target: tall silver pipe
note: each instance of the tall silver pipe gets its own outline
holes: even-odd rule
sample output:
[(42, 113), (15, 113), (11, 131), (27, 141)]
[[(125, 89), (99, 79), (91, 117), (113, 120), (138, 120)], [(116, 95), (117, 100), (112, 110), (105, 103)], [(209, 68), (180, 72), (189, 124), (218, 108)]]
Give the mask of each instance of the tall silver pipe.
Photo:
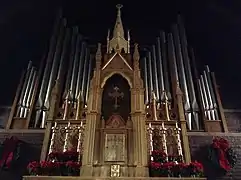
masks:
[(30, 71), (30, 72), (29, 76), (27, 80), (27, 84), (24, 95), (23, 99), (22, 108), (20, 112), (20, 117), (23, 117), (24, 119), (25, 115), (25, 109), (27, 108), (27, 104), (25, 103), (27, 103), (27, 99), (29, 92), (31, 88), (30, 85), (31, 87), (31, 83), (34, 71), (34, 70), (33, 66)]
[(177, 59), (177, 61), (179, 65), (178, 67), (181, 83), (180, 83), (185, 95), (185, 99), (184, 110), (185, 108), (187, 122), (190, 130), (192, 129), (192, 116), (190, 102), (189, 93), (187, 87), (186, 75), (185, 73), (184, 64), (181, 52), (180, 39), (179, 37), (177, 25), (174, 25), (173, 27), (174, 39), (175, 47), (175, 51)]
[(81, 36), (78, 34), (76, 38), (77, 38), (77, 40), (75, 50), (74, 63), (72, 76), (71, 83), (71, 87), (73, 94), (73, 99), (76, 105), (76, 103), (78, 95), (78, 90), (76, 89), (77, 79), (78, 72), (77, 72), (80, 61), (79, 63), (80, 47)]
[(82, 42), (81, 45), (81, 50), (79, 60), (79, 65), (78, 69), (77, 82), (76, 87), (78, 95), (77, 96), (81, 94), (83, 97), (83, 92), (79, 92), (82, 90), (80, 89), (82, 84), (82, 79), (83, 73), (82, 75), (84, 62), (85, 47), (86, 49), (85, 42)]
[(168, 35), (168, 53), (170, 57), (172, 60), (170, 62), (170, 67), (173, 67), (173, 71), (175, 72), (173, 72), (175, 76), (176, 81), (180, 82), (179, 81), (179, 79), (177, 67), (176, 57), (174, 48), (173, 37), (171, 33), (169, 34)]
[(74, 27), (72, 31), (71, 44), (71, 50), (69, 59), (69, 63), (70, 61), (67, 75), (66, 83), (65, 88), (64, 98), (63, 96), (64, 99), (65, 97), (67, 94), (67, 93), (70, 89), (71, 82), (72, 72), (74, 60), (75, 42), (76, 44), (76, 33)]
[(60, 27), (60, 32), (58, 36), (55, 52), (53, 58), (52, 66), (51, 68), (50, 75), (48, 83), (47, 90), (44, 100), (44, 105), (48, 110), (49, 108), (49, 97), (53, 86), (57, 76), (57, 72), (59, 64), (59, 61), (62, 49), (64, 33), (64, 24), (63, 20), (62, 23)]
[(167, 46), (166, 35), (164, 31), (162, 31), (160, 32), (161, 48), (161, 52), (163, 65), (163, 69), (164, 83), (164, 89), (162, 90), (166, 90), (166, 92), (170, 95), (168, 95), (170, 100), (171, 98), (171, 96), (170, 91), (171, 93), (170, 86), (171, 88), (170, 83), (169, 74), (170, 70), (168, 68), (167, 50)]
[(152, 47), (152, 53), (153, 57), (152, 57), (154, 68), (154, 73), (155, 79), (154, 77), (155, 82), (154, 80), (155, 84), (155, 92), (157, 96), (157, 100), (159, 101), (160, 100), (159, 91), (160, 91), (158, 83), (158, 73), (157, 75), (158, 71), (157, 68), (157, 64), (156, 60), (157, 62), (156, 56), (156, 52), (154, 44)]
[(66, 31), (64, 40), (63, 45), (63, 49), (61, 55), (60, 63), (58, 71), (57, 79), (61, 79), (63, 71), (64, 61), (66, 56), (69, 40), (70, 42), (70, 29), (67, 28)]
[(211, 116), (209, 103), (207, 95), (207, 91), (204, 80), (203, 75), (200, 76), (201, 80), (201, 83), (202, 87), (201, 87), (204, 99), (205, 105), (204, 110), (206, 111), (207, 115), (207, 120), (211, 120), (212, 119)]
[(147, 70), (147, 61), (146, 57), (143, 58), (144, 64), (144, 75), (145, 89), (145, 94), (146, 96), (145, 99), (146, 97), (145, 102), (147, 105), (149, 102), (149, 98), (148, 85)]
[[(53, 33), (51, 37), (49, 49), (46, 62), (46, 66), (45, 66), (41, 84), (37, 102), (36, 103), (36, 107), (38, 108), (36, 112), (35, 122), (34, 127), (36, 127), (39, 125), (40, 117), (45, 117), (45, 112), (43, 115), (43, 110), (46, 109), (42, 106), (44, 106), (44, 98), (46, 94), (47, 87), (50, 76), (49, 77), (50, 73), (51, 66), (53, 59), (54, 52), (56, 44), (58, 34), (59, 30), (60, 23), (61, 21), (62, 13), (58, 13), (56, 18), (54, 26)], [(41, 124), (43, 124), (42, 122)]]
[(206, 109), (206, 104), (205, 100), (202, 86), (201, 81), (200, 79), (197, 79), (197, 84), (200, 92), (201, 98), (201, 105), (202, 105), (204, 110), (204, 114), (206, 118), (207, 119), (208, 119), (208, 115)]
[(36, 80), (37, 70), (36, 72), (35, 68), (33, 68), (33, 75), (31, 79), (30, 89), (28, 94), (27, 97), (25, 112), (24, 111), (24, 116), (26, 119), (29, 110), (31, 101), (34, 91), (34, 87), (37, 79)]
[(153, 87), (153, 83), (152, 68), (152, 64), (151, 60), (152, 62), (151, 57), (151, 52), (148, 52), (148, 63), (149, 67), (148, 65), (149, 69), (149, 77), (150, 79), (149, 84), (150, 82), (149, 87), (149, 97), (151, 97), (151, 95), (154, 89)]
[(198, 104), (197, 102), (194, 88), (193, 77), (191, 69), (190, 61), (188, 53), (187, 46), (188, 46), (185, 31), (185, 29), (180, 17), (179, 15), (178, 20), (179, 27), (180, 33), (180, 37), (181, 47), (184, 63), (187, 79), (187, 82), (188, 86), (187, 87), (189, 92), (190, 98), (190, 102), (192, 107), (194, 119), (196, 126), (197, 129), (201, 129), (199, 128), (199, 124), (200, 124), (198, 115), (199, 109)]
[[(86, 93), (86, 75), (87, 77), (86, 73), (88, 61), (89, 56), (88, 47), (87, 49), (86, 47), (85, 52), (86, 50), (85, 55), (84, 67), (83, 72), (83, 78), (82, 83), (81, 92), (83, 92), (83, 97), (85, 97)], [(87, 103), (85, 102), (84, 102), (85, 104)]]
[(159, 74), (160, 86), (160, 90), (162, 93), (165, 89), (164, 82), (163, 67), (162, 62), (162, 58), (161, 54), (162, 56), (161, 50), (160, 39), (158, 36), (157, 41), (157, 53), (159, 69)]
[(32, 62), (31, 60), (28, 64), (27, 70), (26, 70), (24, 78), (24, 82), (23, 83), (21, 92), (20, 97), (18, 103), (18, 107), (16, 115), (16, 117), (21, 117), (20, 114), (22, 114), (23, 108), (22, 106), (23, 102), (26, 89), (29, 77), (30, 72), (32, 67)]
[(206, 71), (203, 71), (204, 75), (203, 73), (204, 78), (204, 82), (206, 87), (208, 100), (209, 104), (209, 109), (211, 113), (211, 117), (212, 119), (210, 120), (214, 120), (216, 119), (215, 114), (213, 100), (211, 94), (210, 86), (208, 82)]
[(88, 99), (88, 92), (89, 94), (88, 90), (89, 92), (90, 78), (92, 69), (92, 65), (93, 59), (91, 55), (90, 54), (89, 61), (88, 71), (87, 80), (86, 90), (85, 99), (86, 104)]
[[(61, 14), (60, 16), (58, 15), (55, 22), (52, 37), (51, 35), (50, 45), (47, 57), (46, 64), (43, 75), (42, 80), (42, 82), (40, 88), (39, 97), (37, 102), (37, 106), (42, 107), (44, 102), (44, 98), (46, 91), (47, 86), (48, 84), (50, 71), (54, 53), (59, 29), (61, 18)], [(36, 122), (38, 125), (38, 117), (36, 117)], [(37, 114), (39, 114), (38, 112)]]
[(217, 104), (216, 97), (213, 86), (213, 83), (211, 77), (211, 73), (209, 68), (210, 67), (206, 65), (205, 67), (206, 69), (207, 80), (209, 85), (211, 97), (212, 97), (213, 106), (214, 110), (215, 120), (219, 119), (217, 110), (218, 106)]

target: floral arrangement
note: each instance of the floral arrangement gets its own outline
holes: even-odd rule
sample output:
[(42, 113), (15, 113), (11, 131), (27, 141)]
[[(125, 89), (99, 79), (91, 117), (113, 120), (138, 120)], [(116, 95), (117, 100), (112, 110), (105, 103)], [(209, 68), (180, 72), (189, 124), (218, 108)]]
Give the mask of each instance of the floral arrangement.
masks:
[(48, 155), (48, 161), (43, 161), (39, 162), (35, 161), (29, 163), (27, 167), (29, 174), (34, 176), (38, 175), (55, 176), (60, 176), (58, 175), (65, 176), (78, 176), (80, 171), (81, 163), (78, 162), (79, 153), (71, 150), (72, 151), (58, 152), (53, 152)]
[(153, 159), (153, 161), (151, 161), (150, 168), (150, 175), (156, 177), (199, 177), (203, 176), (203, 168), (202, 164), (196, 161), (189, 164), (186, 164), (182, 162), (182, 157), (178, 156), (167, 156), (167, 154), (162, 151), (156, 150), (154, 150), (151, 155)]
[(237, 156), (236, 154), (230, 146), (228, 141), (226, 139), (218, 137), (216, 137), (215, 139), (214, 137), (212, 144), (210, 145), (209, 152), (209, 159), (210, 161), (214, 166), (227, 172), (232, 169), (235, 165), (237, 161)]

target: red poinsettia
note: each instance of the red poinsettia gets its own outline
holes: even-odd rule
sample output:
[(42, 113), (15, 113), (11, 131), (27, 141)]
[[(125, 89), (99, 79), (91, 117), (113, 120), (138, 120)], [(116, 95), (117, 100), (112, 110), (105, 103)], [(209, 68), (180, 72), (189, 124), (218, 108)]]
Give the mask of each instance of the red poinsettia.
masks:
[(196, 161), (193, 162), (192, 162), (188, 165), (189, 173), (190, 175), (201, 176), (203, 175), (203, 165), (200, 163)]
[(157, 162), (166, 162), (167, 158), (167, 154), (164, 152), (160, 150), (153, 150), (151, 156), (152, 156), (154, 161)]
[(32, 161), (34, 162), (30, 162), (27, 167), (28, 171), (30, 175), (38, 175), (40, 170), (40, 163), (36, 161)]

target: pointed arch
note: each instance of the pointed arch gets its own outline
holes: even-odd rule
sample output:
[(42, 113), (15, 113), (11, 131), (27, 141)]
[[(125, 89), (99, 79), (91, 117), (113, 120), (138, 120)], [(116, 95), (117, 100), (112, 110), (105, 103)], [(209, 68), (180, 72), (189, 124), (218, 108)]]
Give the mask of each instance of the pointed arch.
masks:
[(121, 75), (124, 79), (126, 79), (131, 89), (133, 87), (130, 77), (128, 77), (125, 73), (121, 72), (112, 72), (110, 73), (104, 77), (104, 78), (101, 84), (101, 88), (103, 88), (106, 83), (107, 80), (114, 75), (117, 74)]

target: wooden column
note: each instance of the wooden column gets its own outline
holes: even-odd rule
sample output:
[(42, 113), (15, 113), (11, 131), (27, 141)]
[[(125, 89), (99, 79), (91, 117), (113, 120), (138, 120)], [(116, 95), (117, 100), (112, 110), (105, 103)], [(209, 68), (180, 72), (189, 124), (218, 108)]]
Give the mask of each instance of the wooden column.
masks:
[(176, 93), (177, 103), (179, 119), (181, 124), (181, 130), (182, 144), (184, 159), (185, 163), (190, 163), (191, 161), (190, 149), (188, 136), (187, 133), (186, 122), (184, 113), (183, 102), (183, 94), (179, 86), (179, 84), (177, 84)]
[(145, 123), (144, 96), (144, 89), (137, 88), (139, 89), (133, 89), (131, 90), (132, 102), (131, 107), (132, 105), (132, 115), (133, 127), (134, 147), (134, 165), (136, 166), (135, 171), (135, 176), (138, 177), (147, 177), (149, 176), (148, 163), (147, 155), (148, 153), (147, 146), (146, 127)]
[(216, 81), (215, 75), (212, 71), (211, 76), (213, 81), (214, 87), (214, 91), (216, 95), (218, 107), (220, 115), (222, 126), (225, 133), (229, 132), (228, 131), (228, 128), (226, 119), (224, 113), (223, 107), (222, 104), (221, 99), (218, 88)]

